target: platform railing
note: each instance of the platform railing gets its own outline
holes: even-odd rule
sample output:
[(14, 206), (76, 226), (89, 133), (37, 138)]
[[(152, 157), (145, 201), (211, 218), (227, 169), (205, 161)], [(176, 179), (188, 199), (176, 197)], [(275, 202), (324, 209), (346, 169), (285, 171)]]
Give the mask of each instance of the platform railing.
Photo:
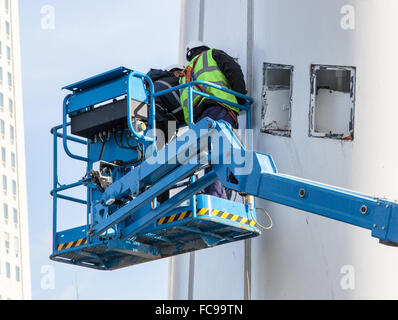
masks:
[[(83, 145), (88, 145), (88, 141), (70, 136), (68, 135), (59, 133), (60, 129), (64, 129), (64, 125), (60, 125), (50, 129), (53, 136), (53, 188), (51, 192), (51, 196), (53, 197), (53, 252), (55, 252), (58, 244), (56, 243), (57, 225), (57, 217), (58, 199), (61, 199), (85, 205), (87, 205), (89, 201), (61, 194), (59, 193), (61, 192), (75, 188), (83, 185), (88, 179), (82, 179), (76, 183), (61, 185), (58, 178), (58, 138), (60, 138), (64, 141), (69, 141)], [(70, 126), (70, 123), (67, 123), (65, 127)]]
[[(161, 96), (169, 93), (177, 91), (182, 90), (188, 87), (188, 101), (189, 123), (190, 128), (194, 123), (193, 98), (193, 94), (200, 96), (219, 102), (223, 104), (229, 105), (240, 109), (246, 111), (246, 126), (248, 130), (248, 145), (246, 146), (248, 150), (252, 150), (252, 134), (250, 129), (252, 129), (252, 118), (251, 107), (254, 102), (253, 98), (247, 96), (232, 90), (210, 82), (196, 80), (191, 82), (184, 84), (165, 90), (160, 91), (154, 94), (155, 97)], [(244, 105), (237, 104), (195, 89), (194, 86), (206, 86), (211, 87), (216, 89), (233, 95), (236, 97), (246, 101)]]

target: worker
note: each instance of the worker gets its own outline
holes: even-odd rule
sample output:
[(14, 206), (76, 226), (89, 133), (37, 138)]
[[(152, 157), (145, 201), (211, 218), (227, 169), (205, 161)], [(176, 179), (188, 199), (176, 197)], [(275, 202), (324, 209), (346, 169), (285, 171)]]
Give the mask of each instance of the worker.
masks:
[[(171, 131), (174, 135), (175, 131), (169, 130), (169, 121), (175, 122), (172, 127), (177, 128), (183, 124), (184, 124), (184, 120), (183, 111), (180, 102), (179, 91), (173, 91), (173, 92), (157, 97), (155, 102), (156, 106), (156, 126), (164, 135), (165, 141), (162, 142), (159, 135), (158, 147), (162, 147), (165, 143), (169, 141), (169, 131)], [(185, 67), (181, 65), (176, 64), (170, 66), (163, 70), (157, 69), (152, 69), (146, 74), (150, 77), (154, 84), (155, 92), (158, 92), (169, 89), (178, 85), (179, 83), (179, 78), (181, 73)]]
[[(193, 81), (205, 81), (214, 83), (225, 88), (231, 89), (242, 94), (247, 93), (243, 72), (239, 64), (230, 56), (222, 50), (212, 49), (207, 45), (200, 41), (191, 41), (186, 48), (186, 58), (189, 63), (188, 67), (183, 72), (180, 79), (180, 84), (184, 84)], [(194, 122), (198, 122), (204, 118), (207, 117), (217, 121), (222, 120), (228, 122), (234, 129), (238, 129), (238, 117), (240, 109), (214, 100), (197, 95), (194, 95), (193, 102), (193, 118)], [(236, 97), (233, 95), (216, 89), (209, 86), (195, 85), (195, 89), (230, 102), (238, 104), (245, 104), (244, 100)], [(232, 191), (226, 189), (222, 186), (220, 181), (216, 180), (214, 183), (205, 189), (205, 193), (211, 195), (221, 198), (227, 199), (231, 199)], [(181, 91), (181, 103), (184, 113), (184, 119), (187, 124), (189, 123), (188, 97), (188, 87)], [(211, 171), (210, 167), (207, 172)]]
[[(158, 149), (161, 149), (172, 137), (176, 132), (177, 128), (184, 124), (184, 120), (183, 111), (180, 102), (179, 92), (177, 90), (155, 98), (156, 112), (157, 142)], [(169, 89), (178, 85), (180, 76), (185, 67), (181, 65), (176, 64), (168, 67), (164, 70), (156, 69), (152, 69), (146, 74), (150, 77), (154, 84), (155, 92), (158, 92)], [(157, 199), (159, 203), (162, 203), (169, 199), (169, 191), (164, 191)]]

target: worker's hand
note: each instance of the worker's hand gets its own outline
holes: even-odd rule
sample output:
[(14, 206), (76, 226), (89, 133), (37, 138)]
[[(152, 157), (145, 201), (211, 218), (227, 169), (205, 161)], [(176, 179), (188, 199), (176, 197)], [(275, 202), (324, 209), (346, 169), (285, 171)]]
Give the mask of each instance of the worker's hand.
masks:
[(237, 98), (238, 104), (241, 105), (245, 105), (246, 101), (246, 100), (239, 98)]

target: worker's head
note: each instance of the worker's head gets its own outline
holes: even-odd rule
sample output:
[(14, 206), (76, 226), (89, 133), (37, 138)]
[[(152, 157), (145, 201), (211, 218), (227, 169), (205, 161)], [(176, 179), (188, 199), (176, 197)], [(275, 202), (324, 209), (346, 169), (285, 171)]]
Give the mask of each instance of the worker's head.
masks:
[(186, 57), (187, 61), (191, 62), (195, 57), (205, 51), (210, 49), (204, 42), (200, 41), (192, 41), (187, 45), (186, 50)]
[(176, 77), (180, 77), (181, 73), (185, 68), (183, 65), (175, 64), (166, 68), (165, 70), (171, 73)]

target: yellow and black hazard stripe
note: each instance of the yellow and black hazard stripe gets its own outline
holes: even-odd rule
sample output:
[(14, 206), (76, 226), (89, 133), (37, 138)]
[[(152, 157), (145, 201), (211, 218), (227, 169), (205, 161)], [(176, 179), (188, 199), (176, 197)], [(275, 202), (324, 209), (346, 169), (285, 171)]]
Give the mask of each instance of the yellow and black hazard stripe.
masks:
[(65, 243), (58, 245), (57, 250), (58, 251), (74, 248), (79, 247), (79, 246), (87, 244), (87, 238), (83, 238), (73, 242)]
[(167, 224), (181, 220), (192, 217), (192, 211), (187, 211), (179, 214), (177, 214), (167, 217), (162, 218), (158, 220), (157, 224), (158, 226)]
[(217, 210), (213, 210), (211, 214), (213, 216), (214, 216), (225, 219), (235, 222), (245, 224), (253, 227), (256, 225), (256, 221), (255, 220), (251, 220), (247, 218), (242, 217), (238, 215), (234, 215), (229, 213)]
[[(229, 213), (217, 210), (213, 210), (211, 213), (212, 216), (214, 216), (225, 219), (235, 222), (245, 224), (251, 226), (255, 226), (257, 221), (246, 218), (245, 218), (238, 215), (229, 214)], [(159, 219), (157, 223), (158, 226), (163, 225), (182, 220), (187, 218), (191, 218), (192, 216), (192, 211), (188, 211)], [(197, 215), (199, 216), (208, 215), (209, 209), (207, 208), (203, 208), (198, 211)]]

